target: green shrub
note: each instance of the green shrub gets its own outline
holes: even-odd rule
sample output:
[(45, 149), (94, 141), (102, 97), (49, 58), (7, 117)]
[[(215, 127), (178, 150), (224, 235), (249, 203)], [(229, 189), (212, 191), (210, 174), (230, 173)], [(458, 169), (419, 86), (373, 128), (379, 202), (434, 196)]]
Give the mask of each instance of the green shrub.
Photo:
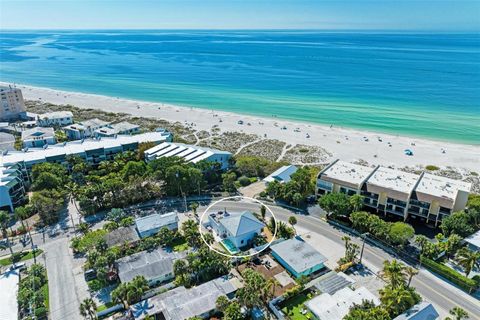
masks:
[(436, 171), (440, 169), (438, 166), (432, 165), (427, 165), (426, 168), (427, 170), (432, 171)]
[(36, 309), (35, 309), (34, 313), (36, 318), (42, 318), (46, 317), (47, 313), (47, 309), (44, 307), (40, 307)]
[(458, 272), (447, 266), (436, 262), (430, 259), (421, 256), (420, 260), (422, 264), (427, 268), (452, 282), (457, 285), (465, 291), (470, 292), (478, 287), (479, 284), (474, 280), (466, 277)]
[(244, 187), (250, 185), (251, 183), (250, 179), (248, 177), (244, 176), (243, 176), (238, 179), (239, 184)]
[(95, 279), (87, 282), (87, 284), (90, 290), (93, 291), (98, 291), (104, 287), (101, 281), (97, 279)]

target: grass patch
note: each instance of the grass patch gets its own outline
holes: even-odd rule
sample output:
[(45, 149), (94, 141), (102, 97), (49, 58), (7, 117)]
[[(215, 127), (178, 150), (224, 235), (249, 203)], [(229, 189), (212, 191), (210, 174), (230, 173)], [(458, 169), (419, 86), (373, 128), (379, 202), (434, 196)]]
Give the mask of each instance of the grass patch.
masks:
[(189, 249), (189, 246), (185, 239), (182, 237), (183, 238), (178, 238), (173, 241), (172, 246), (173, 251), (178, 252), (185, 251)]
[(108, 303), (101, 305), (97, 307), (96, 311), (99, 312), (103, 311), (116, 305), (116, 303), (112, 302), (108, 302)]
[[(309, 311), (304, 304), (306, 302), (312, 298), (306, 293), (301, 293), (289, 299), (282, 303), (282, 312), (287, 315), (288, 318), (292, 320), (298, 320), (315, 319), (314, 315)], [(304, 312), (305, 309), (308, 312)]]
[[(26, 251), (20, 253), (20, 258), (15, 262), (19, 262), (28, 260), (33, 259), (33, 251)], [(13, 264), (11, 257), (9, 257), (0, 260), (0, 265), (3, 266), (7, 266)], [(40, 249), (37, 249), (35, 250), (37, 258), (43, 251)]]

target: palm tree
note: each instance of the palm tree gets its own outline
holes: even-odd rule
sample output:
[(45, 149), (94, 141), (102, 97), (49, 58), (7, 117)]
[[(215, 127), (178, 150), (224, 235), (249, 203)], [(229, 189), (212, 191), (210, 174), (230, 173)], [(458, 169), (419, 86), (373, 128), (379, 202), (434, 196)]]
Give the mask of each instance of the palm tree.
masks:
[(405, 276), (408, 278), (407, 287), (409, 287), (411, 283), (412, 278), (419, 273), (418, 269), (416, 269), (410, 266), (407, 266), (404, 270)]
[(291, 225), (293, 229), (295, 234), (296, 234), (295, 224), (296, 225), (297, 224), (297, 220), (295, 216), (290, 216), (288, 220), (289, 224)]
[(97, 319), (96, 312), (97, 306), (94, 300), (90, 298), (87, 298), (83, 300), (83, 301), (80, 305), (79, 310), (80, 308), (80, 314), (87, 320), (95, 320)]
[(385, 260), (383, 269), (380, 274), (382, 278), (386, 280), (391, 286), (394, 289), (398, 288), (405, 285), (405, 266), (395, 259), (391, 261)]
[(213, 237), (212, 233), (204, 233), (203, 236), (204, 239), (207, 244), (211, 245), (215, 240), (214, 239), (214, 235)]
[(10, 220), (10, 215), (5, 211), (0, 211), (0, 228), (2, 233), (2, 237), (6, 239), (7, 245), (10, 251), (11, 255), (12, 262), (13, 260), (14, 253), (12, 249), (11, 244), (8, 237), (8, 224)]
[(379, 291), (380, 295), (380, 299), (384, 308), (385, 308), (392, 318), (394, 318), (405, 311), (409, 309), (416, 304), (421, 300), (420, 296), (411, 288), (400, 287), (394, 288), (389, 285)]
[(263, 221), (265, 221), (266, 213), (266, 208), (263, 204), (260, 209), (260, 213)]
[(197, 215), (197, 210), (199, 206), (200, 205), (196, 202), (194, 202), (190, 204), (190, 209), (192, 210), (195, 217), (199, 217)]
[(448, 312), (454, 317), (453, 319), (450, 317), (448, 317), (444, 320), (461, 320), (468, 319), (470, 318), (468, 313), (463, 309), (459, 307), (454, 307)]
[(349, 197), (349, 202), (353, 210), (353, 212), (358, 212), (363, 206), (364, 201), (364, 197), (360, 195), (356, 194)]
[(466, 275), (468, 278), (468, 276), (472, 270), (476, 268), (480, 268), (480, 252), (475, 252), (465, 247), (460, 250), (459, 250), (457, 254), (456, 259), (459, 265), (461, 265), (464, 269)]

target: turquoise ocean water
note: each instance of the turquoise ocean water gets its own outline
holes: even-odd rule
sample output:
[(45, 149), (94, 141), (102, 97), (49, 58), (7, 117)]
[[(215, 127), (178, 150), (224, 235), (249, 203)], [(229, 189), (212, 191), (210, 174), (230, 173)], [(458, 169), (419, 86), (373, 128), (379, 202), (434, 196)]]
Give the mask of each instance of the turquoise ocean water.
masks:
[(58, 89), (161, 102), (264, 116), (275, 115), (279, 118), (382, 132), (480, 145), (480, 34), (448, 34), (295, 31), (101, 31), (27, 32), (1, 31), (0, 36), (0, 80)]

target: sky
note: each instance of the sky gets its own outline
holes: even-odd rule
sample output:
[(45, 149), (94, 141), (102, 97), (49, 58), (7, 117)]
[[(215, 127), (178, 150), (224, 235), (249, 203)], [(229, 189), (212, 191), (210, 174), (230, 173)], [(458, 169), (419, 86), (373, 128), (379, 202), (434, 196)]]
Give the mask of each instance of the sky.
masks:
[(480, 0), (469, 1), (461, 0), (379, 0), (373, 1), (361, 0), (219, 0), (35, 0), (0, 0), (0, 29), (181, 29), (328, 29), (427, 30), (480, 31)]

